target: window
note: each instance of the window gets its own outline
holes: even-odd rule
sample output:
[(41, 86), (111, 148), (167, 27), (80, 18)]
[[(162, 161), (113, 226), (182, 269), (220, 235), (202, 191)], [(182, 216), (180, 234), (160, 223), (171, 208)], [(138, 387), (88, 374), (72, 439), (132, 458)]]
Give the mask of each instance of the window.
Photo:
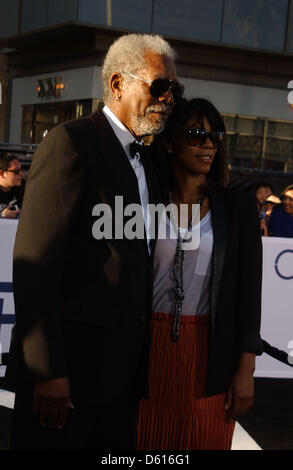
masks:
[(288, 0), (225, 0), (225, 6), (223, 26), (222, 41), (228, 44), (234, 44), (262, 49), (283, 51), (285, 46), (285, 39), (288, 4)]
[(223, 114), (223, 118), (225, 123), (227, 132), (226, 143), (226, 150), (228, 162), (231, 166), (250, 168), (257, 168), (277, 170), (288, 172), (293, 171), (293, 121), (280, 121), (271, 119)]
[(121, 28), (128, 30), (136, 30), (140, 32), (144, 32), (151, 33), (152, 2), (149, 0), (111, 0), (111, 26)]
[(83, 100), (79, 101), (74, 101), (55, 103), (48, 103), (33, 105), (27, 105), (23, 106), (22, 138), (22, 143), (40, 143), (43, 137), (45, 137), (49, 130), (59, 124), (73, 119), (90, 115), (92, 111), (92, 100)]
[(265, 151), (265, 164), (264, 168), (269, 168), (278, 169), (286, 171), (293, 171), (293, 124), (288, 123), (284, 122), (274, 121), (268, 121), (267, 132), (266, 144)]
[(17, 35), (18, 31), (18, 14), (19, 0), (11, 0), (9, 1), (0, 1), (0, 38), (3, 38)]
[(190, 38), (211, 41), (220, 41), (223, 0), (169, 0), (155, 0), (154, 7), (153, 32), (166, 35)]

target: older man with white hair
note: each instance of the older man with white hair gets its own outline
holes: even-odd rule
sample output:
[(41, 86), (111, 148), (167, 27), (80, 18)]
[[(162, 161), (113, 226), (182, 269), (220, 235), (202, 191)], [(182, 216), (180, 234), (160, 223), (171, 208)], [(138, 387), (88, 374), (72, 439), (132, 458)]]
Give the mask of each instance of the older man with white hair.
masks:
[[(161, 132), (176, 100), (182, 96), (183, 87), (178, 81), (174, 64), (175, 52), (164, 39), (155, 35), (131, 34), (120, 37), (109, 49), (102, 69), (105, 107), (88, 118), (69, 122), (56, 127), (46, 136), (36, 151), (28, 178), (14, 252), (14, 287), (16, 319), (11, 355), (17, 359), (16, 394), (11, 446), (15, 449), (130, 449), (135, 447), (135, 419), (138, 398), (147, 393), (147, 383), (152, 280), (153, 240), (145, 235), (143, 239), (121, 236), (106, 238), (93, 236), (94, 208), (97, 204), (106, 204), (110, 211), (114, 211), (116, 196), (123, 197), (124, 206), (135, 203), (144, 207), (159, 200), (159, 190), (149, 161), (143, 157), (142, 136)], [(13, 364), (8, 369), (8, 377), (13, 378)]]

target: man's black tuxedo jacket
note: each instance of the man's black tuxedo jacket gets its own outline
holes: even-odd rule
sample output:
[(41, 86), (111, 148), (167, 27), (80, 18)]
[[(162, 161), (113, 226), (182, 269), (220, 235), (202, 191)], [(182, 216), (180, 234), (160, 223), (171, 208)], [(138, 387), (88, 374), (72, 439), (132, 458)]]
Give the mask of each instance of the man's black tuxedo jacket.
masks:
[[(127, 156), (102, 112), (98, 111), (89, 118), (73, 121), (54, 128), (42, 142), (35, 153), (29, 175), (14, 251), (14, 288), (16, 319), (15, 343), (18, 347), (19, 379), (30, 381), (69, 376), (73, 395), (72, 400), (84, 402), (109, 401), (129, 388), (134, 381), (140, 395), (146, 384), (152, 285), (152, 259), (145, 239), (97, 240), (92, 233), (92, 227), (97, 218), (92, 215), (93, 207), (99, 203), (109, 204), (114, 216), (115, 196), (123, 196), (124, 205), (140, 202), (137, 178)], [(159, 202), (159, 189), (152, 171), (150, 161), (146, 161), (145, 170), (149, 193), (149, 203)]]

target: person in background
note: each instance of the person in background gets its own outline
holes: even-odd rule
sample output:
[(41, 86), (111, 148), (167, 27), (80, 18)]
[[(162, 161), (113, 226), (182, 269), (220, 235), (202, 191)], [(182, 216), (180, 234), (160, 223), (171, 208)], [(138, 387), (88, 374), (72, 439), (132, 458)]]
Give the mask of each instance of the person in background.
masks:
[(272, 212), (275, 207), (279, 204), (281, 203), (281, 202), (280, 198), (275, 195), (271, 194), (273, 195), (268, 196), (262, 205), (262, 212), (264, 212), (266, 217), (262, 217), (260, 227), (261, 225), (261, 232), (262, 236), (268, 236), (268, 230), (267, 226)]
[(257, 205), (260, 212), (262, 209), (262, 205), (265, 201), (267, 197), (273, 194), (273, 187), (270, 182), (263, 181), (259, 182), (255, 185), (255, 196), (257, 201)]
[[(253, 376), (255, 365), (255, 355), (263, 353), (260, 329), (262, 263), (262, 247), (257, 209), (254, 196), (248, 194), (227, 189), (228, 171), (224, 148), (225, 127), (222, 117), (214, 106), (205, 99), (181, 100), (168, 119), (163, 135), (155, 138), (154, 147), (154, 163), (160, 176), (165, 205), (173, 202), (181, 212), (180, 204), (187, 204), (189, 220), (185, 226), (177, 226), (171, 212), (164, 222), (166, 234), (173, 225), (178, 239), (157, 239), (154, 264), (152, 336), (149, 379), (150, 387), (148, 399), (141, 400), (138, 417), (138, 450), (182, 450), (231, 449), (235, 420), (252, 407), (254, 390)], [(185, 251), (184, 244), (194, 230), (200, 233), (199, 246)], [(197, 204), (195, 212), (200, 218), (200, 226), (192, 214), (192, 204)]]
[(270, 236), (277, 237), (293, 237), (293, 185), (289, 185), (289, 186), (285, 188), (281, 194), (281, 204), (276, 206), (273, 210), (270, 217), (268, 224), (268, 232)]
[(264, 235), (266, 231), (266, 225), (265, 221), (266, 217), (266, 212), (264, 208), (263, 209), (263, 204), (268, 196), (269, 196), (273, 193), (273, 189), (272, 185), (268, 182), (264, 181), (260, 181), (254, 187), (258, 210), (259, 210), (259, 216), (261, 231), (261, 235)]
[(3, 218), (15, 219), (19, 216), (22, 203), (24, 189), (23, 180), (23, 174), (21, 164), (19, 160), (15, 155), (9, 154), (0, 154), (0, 217)]

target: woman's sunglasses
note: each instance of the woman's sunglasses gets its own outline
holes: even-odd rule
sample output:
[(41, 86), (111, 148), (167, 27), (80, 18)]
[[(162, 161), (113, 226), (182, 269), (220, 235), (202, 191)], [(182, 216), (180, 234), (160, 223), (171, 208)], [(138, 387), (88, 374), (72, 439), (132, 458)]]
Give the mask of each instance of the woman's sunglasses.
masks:
[(188, 145), (193, 146), (199, 147), (203, 146), (207, 138), (213, 143), (214, 147), (217, 147), (223, 139), (225, 134), (223, 131), (218, 130), (209, 132), (202, 128), (194, 128), (190, 129), (184, 129), (179, 132), (179, 134), (184, 135), (186, 138)]
[(130, 73), (127, 73), (132, 77), (146, 83), (150, 86), (150, 93), (152, 97), (157, 98), (161, 97), (167, 92), (171, 91), (173, 96), (174, 102), (177, 102), (183, 96), (184, 92), (184, 85), (179, 82), (165, 78), (157, 78), (151, 82), (135, 75)]

